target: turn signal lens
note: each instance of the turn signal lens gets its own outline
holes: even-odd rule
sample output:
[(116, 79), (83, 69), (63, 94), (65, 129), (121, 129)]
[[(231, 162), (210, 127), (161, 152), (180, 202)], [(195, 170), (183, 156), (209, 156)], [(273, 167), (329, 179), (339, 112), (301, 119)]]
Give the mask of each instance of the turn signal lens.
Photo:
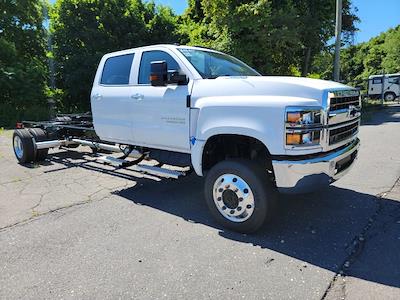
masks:
[(292, 133), (294, 134), (287, 133), (286, 136), (286, 144), (289, 145), (298, 145), (302, 143), (302, 134)]
[(287, 115), (287, 121), (290, 123), (297, 123), (301, 121), (301, 116), (300, 112), (288, 112)]
[(150, 81), (156, 81), (160, 78), (156, 75), (151, 75), (150, 77)]
[(320, 143), (320, 131), (313, 131), (315, 132), (299, 133), (286, 133), (286, 145), (315, 145)]

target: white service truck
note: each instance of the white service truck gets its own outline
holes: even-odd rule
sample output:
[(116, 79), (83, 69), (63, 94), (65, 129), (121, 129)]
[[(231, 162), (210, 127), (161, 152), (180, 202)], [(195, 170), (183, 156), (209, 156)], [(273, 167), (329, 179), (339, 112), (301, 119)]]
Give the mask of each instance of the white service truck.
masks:
[[(136, 171), (174, 178), (184, 175), (191, 169), (199, 176), (205, 176), (205, 200), (213, 216), (227, 228), (241, 232), (251, 232), (256, 230), (273, 215), (278, 193), (300, 193), (313, 191), (338, 179), (348, 172), (356, 158), (359, 147), (358, 133), (360, 122), (360, 94), (356, 89), (335, 82), (293, 77), (264, 76), (234, 57), (207, 48), (171, 45), (156, 45), (106, 54), (101, 60), (95, 77), (91, 95), (92, 114), (59, 116), (48, 122), (22, 122), (14, 134), (14, 151), (20, 163), (46, 159), (48, 148), (88, 146), (95, 150), (104, 150), (123, 153), (122, 157), (100, 156), (99, 160), (121, 167), (134, 167)], [(144, 160), (159, 161), (157, 165), (150, 165)]]
[[(398, 97), (400, 97), (400, 73), (396, 73), (397, 74), (373, 75), (369, 76), (368, 83), (368, 97), (375, 99), (381, 98), (383, 96), (384, 101), (394, 101)], [(381, 92), (383, 88), (383, 93)]]

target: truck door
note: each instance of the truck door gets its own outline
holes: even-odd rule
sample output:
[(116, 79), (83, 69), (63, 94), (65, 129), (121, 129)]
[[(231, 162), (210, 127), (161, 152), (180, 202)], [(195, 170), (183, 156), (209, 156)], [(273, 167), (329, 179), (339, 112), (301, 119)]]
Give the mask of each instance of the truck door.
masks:
[(376, 77), (369, 79), (369, 87), (368, 94), (371, 95), (380, 95), (382, 92), (382, 77)]
[(397, 97), (400, 96), (400, 75), (397, 75), (393, 76), (388, 76), (388, 86), (387, 90), (394, 93)]
[(165, 86), (155, 87), (150, 85), (150, 69), (152, 61), (167, 61), (168, 70), (177, 70), (181, 69), (176, 59), (170, 54), (165, 51), (157, 50), (143, 52), (140, 63), (138, 78), (138, 84), (133, 87), (132, 92), (133, 104), (132, 126), (133, 134), (138, 144), (172, 151), (189, 152), (190, 147), (189, 136), (189, 109), (187, 106), (187, 97), (190, 93), (188, 85), (182, 85), (172, 84)]
[(123, 55), (115, 56), (107, 58), (104, 64), (101, 74), (97, 75), (91, 94), (91, 101), (94, 125), (97, 135), (103, 140), (127, 144), (133, 141), (132, 130), (132, 111), (133, 107), (131, 96), (130, 76), (134, 53), (130, 53)]

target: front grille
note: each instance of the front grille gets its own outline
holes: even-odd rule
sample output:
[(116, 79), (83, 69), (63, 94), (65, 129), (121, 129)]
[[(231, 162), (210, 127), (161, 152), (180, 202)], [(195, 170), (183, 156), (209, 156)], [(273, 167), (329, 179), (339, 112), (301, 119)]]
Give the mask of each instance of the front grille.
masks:
[(347, 139), (348, 139), (353, 136), (358, 132), (359, 122), (355, 122), (355, 123), (338, 128), (330, 130), (329, 133), (329, 145), (337, 144), (338, 143)]
[(330, 99), (330, 110), (332, 111), (344, 109), (348, 109), (351, 106), (359, 106), (360, 103), (359, 96), (348, 96), (346, 97), (335, 97)]

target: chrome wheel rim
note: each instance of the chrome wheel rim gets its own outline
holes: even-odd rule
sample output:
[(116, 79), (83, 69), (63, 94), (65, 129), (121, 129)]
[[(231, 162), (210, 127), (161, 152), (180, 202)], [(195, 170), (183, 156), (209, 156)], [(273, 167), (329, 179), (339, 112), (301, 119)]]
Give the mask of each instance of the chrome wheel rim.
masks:
[(23, 156), (23, 144), (21, 138), (19, 136), (15, 136), (13, 143), (14, 150), (17, 157), (17, 158), (21, 159)]
[(389, 94), (386, 96), (386, 100), (389, 101), (393, 101), (394, 99), (394, 98), (393, 94)]
[(253, 214), (255, 206), (254, 195), (250, 187), (246, 181), (237, 175), (231, 174), (224, 174), (217, 178), (213, 187), (213, 197), (215, 205), (222, 216), (230, 221), (239, 223), (248, 220)]

